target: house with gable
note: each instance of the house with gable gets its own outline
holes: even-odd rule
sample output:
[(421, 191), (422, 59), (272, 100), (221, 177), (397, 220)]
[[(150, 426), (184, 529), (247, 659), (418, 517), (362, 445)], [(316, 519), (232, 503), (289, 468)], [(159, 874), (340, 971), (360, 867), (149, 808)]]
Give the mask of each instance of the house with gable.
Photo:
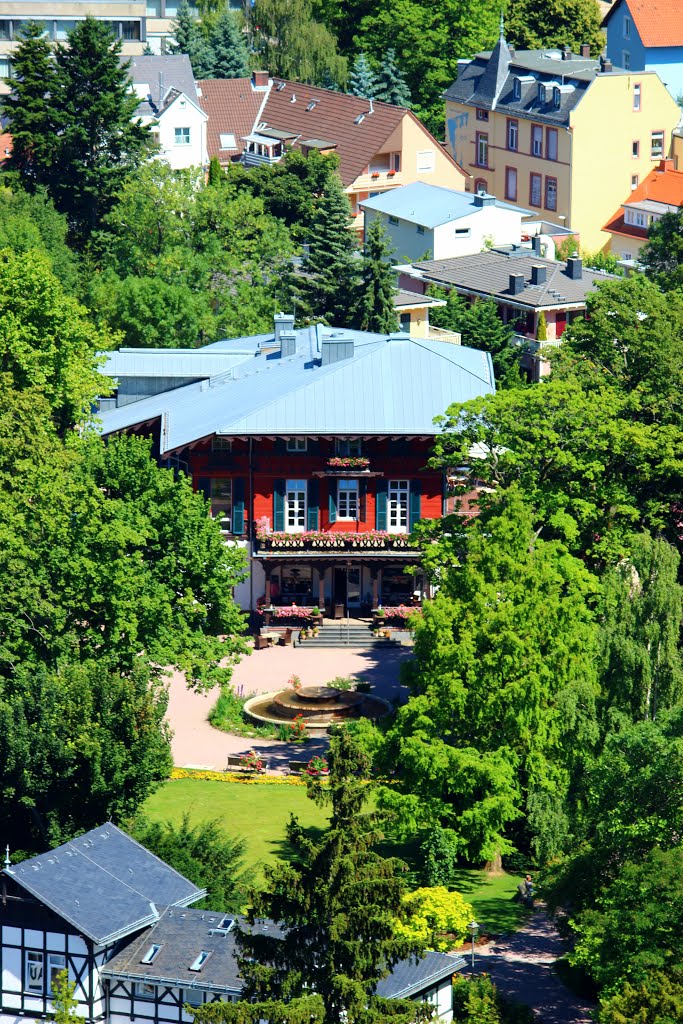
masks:
[(166, 162), (174, 169), (204, 168), (208, 165), (206, 129), (208, 118), (202, 107), (188, 56), (184, 54), (162, 56), (142, 55), (130, 58), (130, 79), (139, 102), (134, 116), (150, 127), (154, 139), (159, 146), (158, 158)]
[[(249, 578), (236, 589), (236, 600), (245, 609), (255, 610), (261, 603), (342, 608), (354, 617), (380, 604), (399, 605), (426, 591), (419, 565), (420, 552), (409, 543), (409, 534), (420, 519), (442, 516), (449, 487), (443, 473), (427, 464), (437, 429), (433, 420), (452, 405), (496, 390), (490, 354), (453, 343), (403, 334), (380, 335), (320, 325), (295, 331), (293, 314), (276, 314), (273, 333), (218, 342), (190, 354), (162, 351), (146, 353), (144, 369), (137, 350), (109, 354), (102, 371), (115, 379), (118, 389), (99, 419), (103, 435), (126, 432), (152, 436), (155, 455), (161, 464), (184, 471), (207, 497), (228, 542), (246, 548), (250, 564)], [(216, 352), (233, 359), (231, 367), (218, 370), (207, 362)], [(177, 384), (196, 373), (193, 381), (169, 389), (174, 364), (178, 369)], [(138, 389), (135, 371), (147, 378)], [(131, 371), (121, 394), (127, 362)], [(159, 392), (154, 395), (153, 364)]]
[[(315, 150), (338, 155), (340, 176), (350, 200), (356, 229), (361, 233), (363, 225), (362, 201), (401, 185), (422, 181), (449, 188), (464, 189), (465, 174), (453, 158), (422, 124), (411, 110), (330, 90), (270, 77), (266, 71), (253, 71), (251, 78), (199, 83), (202, 93), (202, 105), (209, 118), (209, 157), (217, 157), (224, 166), (238, 157), (248, 166), (278, 163), (288, 148), (296, 147), (305, 153)], [(245, 132), (245, 118), (255, 111), (250, 128)]]
[(602, 22), (607, 34), (606, 49), (607, 58), (615, 64), (633, 73), (644, 71), (656, 73), (675, 99), (683, 95), (683, 7), (678, 0), (657, 0), (656, 4), (651, 0), (617, 0), (606, 13)]
[(683, 205), (683, 170), (675, 170), (673, 160), (664, 160), (657, 165), (636, 189), (632, 191), (605, 225), (604, 229), (612, 236), (611, 249), (613, 254), (626, 261), (637, 261), (642, 247), (647, 243), (649, 228), (667, 213), (676, 213)]
[(620, 198), (645, 178), (655, 163), (669, 155), (673, 132), (679, 121), (680, 110), (654, 69), (636, 74), (606, 58), (592, 59), (586, 45), (578, 55), (567, 48), (516, 52), (507, 42), (502, 31), (494, 49), (459, 63), (458, 78), (445, 92), (447, 145), (455, 160), (472, 176), (474, 192), (490, 192), (510, 203), (521, 203), (578, 234), (587, 250), (608, 250), (611, 241), (603, 226)]
[[(128, 1024), (134, 1020), (159, 1024), (189, 1024), (193, 1016), (184, 1008), (215, 1001), (239, 1000), (242, 988), (236, 955), (234, 917), (224, 912), (191, 909), (206, 894), (110, 822), (48, 852), (11, 866), (7, 858), (2, 876), (0, 951), (2, 966), (0, 986), (0, 1019), (6, 1024), (43, 1020), (55, 1012), (53, 985), (55, 976), (64, 970), (75, 987), (76, 1017), (89, 1023)], [(452, 1021), (452, 977), (466, 964), (461, 956), (429, 952), (421, 961), (402, 961), (378, 985), (380, 995), (434, 1002), (440, 1021)], [(259, 930), (280, 932), (273, 922), (258, 922)]]

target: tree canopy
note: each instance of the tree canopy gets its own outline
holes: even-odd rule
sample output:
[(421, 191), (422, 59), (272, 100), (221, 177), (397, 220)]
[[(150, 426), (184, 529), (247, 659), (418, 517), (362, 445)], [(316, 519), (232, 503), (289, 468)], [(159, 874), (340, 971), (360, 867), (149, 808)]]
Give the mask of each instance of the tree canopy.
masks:
[(602, 13), (596, 0), (509, 0), (506, 12), (505, 29), (508, 42), (520, 49), (536, 49), (567, 46), (576, 54), (581, 53), (581, 44), (589, 44), (592, 57), (597, 58), (605, 46), (605, 37), (601, 29)]

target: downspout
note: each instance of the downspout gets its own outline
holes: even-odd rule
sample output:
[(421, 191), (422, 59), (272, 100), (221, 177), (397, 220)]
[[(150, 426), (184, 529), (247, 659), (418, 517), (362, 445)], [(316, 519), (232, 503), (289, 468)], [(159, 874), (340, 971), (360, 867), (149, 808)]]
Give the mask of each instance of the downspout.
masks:
[(249, 437), (249, 453), (248, 457), (249, 469), (249, 483), (248, 487), (249, 495), (249, 531), (250, 535), (249, 548), (249, 563), (250, 596), (249, 601), (251, 614), (254, 609), (254, 588), (253, 567), (254, 563), (253, 554), (253, 549), (255, 542), (255, 525), (253, 511), (254, 506), (253, 485), (253, 438)]

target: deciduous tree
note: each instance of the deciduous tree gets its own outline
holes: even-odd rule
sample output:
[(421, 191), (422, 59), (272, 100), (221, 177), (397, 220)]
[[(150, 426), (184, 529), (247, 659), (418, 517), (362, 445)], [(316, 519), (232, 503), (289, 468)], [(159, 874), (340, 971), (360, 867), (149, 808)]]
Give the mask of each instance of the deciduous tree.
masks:
[(589, 44), (593, 58), (599, 57), (606, 42), (601, 27), (602, 14), (596, 0), (510, 0), (506, 13), (506, 35), (508, 42), (520, 49), (535, 49), (567, 46), (578, 55), (582, 44)]

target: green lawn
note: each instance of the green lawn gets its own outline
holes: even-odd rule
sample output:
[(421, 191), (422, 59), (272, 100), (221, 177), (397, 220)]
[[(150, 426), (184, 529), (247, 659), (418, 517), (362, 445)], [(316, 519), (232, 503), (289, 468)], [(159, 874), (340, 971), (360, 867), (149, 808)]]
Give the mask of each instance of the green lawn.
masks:
[[(290, 813), (294, 813), (304, 826), (313, 831), (325, 826), (326, 813), (308, 799), (305, 786), (282, 784), (251, 784), (193, 779), (179, 779), (166, 782), (145, 804), (142, 811), (153, 820), (168, 819), (179, 820), (184, 812), (189, 812), (191, 820), (220, 819), (228, 832), (246, 837), (248, 864), (257, 868), (257, 882), (262, 879), (263, 864), (287, 857), (288, 851), (284, 836)], [(524, 911), (513, 899), (519, 877), (512, 875), (488, 875), (482, 870), (461, 869), (451, 883), (474, 908), (475, 916), (487, 933), (496, 934), (518, 928)], [(414, 851), (409, 844), (395, 845), (385, 841), (381, 852), (398, 854), (410, 863)], [(419, 885), (414, 875), (411, 881)]]

